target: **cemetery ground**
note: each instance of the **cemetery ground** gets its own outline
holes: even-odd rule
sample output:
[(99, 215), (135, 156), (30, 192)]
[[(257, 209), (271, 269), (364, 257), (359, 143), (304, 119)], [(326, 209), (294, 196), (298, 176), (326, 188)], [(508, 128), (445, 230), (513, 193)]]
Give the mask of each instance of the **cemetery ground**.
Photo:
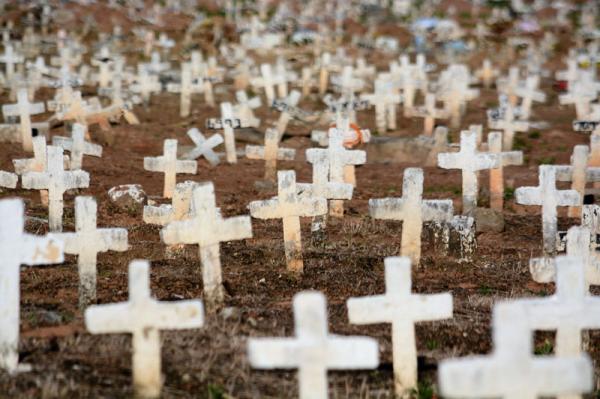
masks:
[[(388, 324), (360, 326), (348, 324), (346, 302), (347, 298), (384, 293), (383, 258), (399, 254), (402, 222), (372, 220), (368, 215), (367, 199), (401, 195), (403, 168), (423, 165), (369, 163), (356, 169), (358, 185), (353, 199), (345, 202), (345, 218), (328, 220), (326, 240), (311, 239), (309, 217), (302, 220), (305, 272), (299, 279), (286, 271), (280, 220), (253, 220), (253, 238), (221, 244), (221, 255), (226, 293), (225, 306), (207, 315), (205, 328), (161, 333), (163, 368), (166, 378), (162, 397), (258, 398), (293, 396), (297, 389), (295, 371), (281, 372), (251, 370), (246, 358), (246, 336), (288, 336), (293, 334), (292, 296), (307, 288), (321, 291), (327, 296), (330, 333), (370, 335), (381, 343), (381, 365), (374, 371), (328, 373), (333, 397), (393, 397), (390, 328)], [(533, 119), (548, 122), (550, 128), (517, 134), (515, 149), (524, 149), (525, 165), (508, 167), (504, 233), (478, 232), (478, 249), (471, 262), (461, 262), (451, 253), (447, 256), (436, 250), (425, 228), (421, 266), (413, 269), (413, 291), (421, 293), (451, 292), (455, 302), (453, 319), (416, 325), (419, 360), (419, 397), (431, 397), (439, 359), (491, 351), (490, 309), (499, 299), (550, 295), (554, 285), (533, 283), (528, 268), (529, 258), (540, 255), (541, 219), (538, 207), (518, 206), (512, 198), (512, 187), (537, 185), (537, 166), (542, 163), (568, 164), (572, 146), (589, 142), (589, 136), (571, 131), (574, 112), (569, 106), (558, 106), (555, 91), (547, 103), (536, 106)], [(217, 111), (195, 100), (191, 117), (180, 119), (177, 95), (162, 94), (154, 96), (149, 109), (139, 106), (134, 109), (141, 125), (114, 125), (108, 133), (93, 127), (92, 140), (104, 146), (103, 158), (85, 157), (84, 168), (92, 175), (93, 185), (78, 193), (98, 198), (98, 226), (126, 227), (129, 231), (130, 250), (124, 253), (112, 252), (98, 254), (98, 304), (127, 300), (127, 266), (132, 259), (150, 259), (152, 293), (162, 301), (200, 298), (202, 294), (201, 270), (195, 246), (187, 246), (174, 257), (167, 256), (159, 237), (160, 227), (143, 223), (140, 210), (118, 208), (108, 200), (107, 191), (118, 184), (140, 183), (151, 199), (161, 202), (163, 175), (143, 170), (143, 156), (161, 153), (164, 138), (178, 138), (181, 146), (192, 144), (184, 133), (193, 126), (205, 131), (202, 122)], [(0, 374), (0, 397), (131, 397), (131, 338), (127, 335), (89, 335), (85, 330), (81, 311), (77, 308), (78, 279), (76, 258), (70, 255), (64, 265), (21, 269), (21, 362), (33, 364), (33, 371), (11, 379), (7, 373)], [(179, 175), (177, 180), (214, 181), (219, 206), (224, 217), (247, 214), (246, 205), (252, 200), (270, 198), (276, 191), (258, 191), (253, 183), (263, 177), (264, 163), (240, 157), (237, 164), (222, 163), (214, 169), (202, 158), (196, 175)], [(424, 199), (453, 198), (455, 209), (460, 209), (460, 171), (425, 167)], [(278, 170), (295, 169), (298, 182), (311, 181), (311, 167), (304, 159), (304, 150), (312, 146), (305, 134), (317, 126), (292, 120), (283, 144), (299, 150), (296, 161), (278, 163)], [(1, 191), (0, 198), (15, 196), (26, 198), (27, 231), (44, 235), (48, 226), (35, 219), (48, 217), (36, 191)], [(494, 99), (494, 91), (482, 89), (482, 97), (470, 105), (461, 127), (480, 122)], [(422, 120), (398, 115), (398, 129), (388, 135), (413, 136), (422, 130)], [(19, 144), (5, 144), (0, 169), (11, 170), (11, 160), (25, 156)], [(74, 230), (73, 202), (76, 192), (67, 193), (63, 231)], [(541, 354), (552, 352), (553, 334), (537, 333), (535, 351)], [(590, 357), (600, 362), (600, 332), (591, 333)], [(481, 172), (479, 204), (487, 207), (487, 172)], [(358, 112), (358, 125), (375, 130), (372, 113)], [(268, 122), (276, 120), (278, 112), (263, 109), (256, 115)], [(300, 103), (306, 109), (316, 108), (316, 96)], [(561, 216), (559, 230), (578, 223)], [(457, 142), (459, 130), (451, 130), (451, 142)], [(550, 93), (552, 81), (545, 79), (542, 86)], [(52, 129), (51, 135), (63, 134), (62, 126)], [(238, 150), (246, 144), (238, 139)]]

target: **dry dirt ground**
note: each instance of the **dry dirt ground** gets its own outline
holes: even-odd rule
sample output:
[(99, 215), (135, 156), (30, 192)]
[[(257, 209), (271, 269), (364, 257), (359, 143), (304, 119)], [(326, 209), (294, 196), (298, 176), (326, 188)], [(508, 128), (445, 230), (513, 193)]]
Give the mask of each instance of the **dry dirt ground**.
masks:
[[(348, 323), (345, 301), (350, 297), (378, 294), (384, 291), (383, 258), (399, 254), (402, 223), (371, 220), (368, 215), (367, 199), (401, 195), (403, 169), (416, 165), (408, 159), (402, 164), (370, 164), (357, 168), (358, 185), (353, 200), (346, 202), (345, 218), (329, 221), (325, 243), (312, 242), (308, 220), (302, 221), (305, 273), (298, 279), (285, 271), (281, 221), (253, 220), (253, 239), (221, 244), (221, 256), (227, 297), (224, 305), (235, 309), (227, 318), (221, 311), (208, 315), (204, 329), (163, 333), (164, 398), (191, 397), (279, 398), (296, 396), (297, 383), (294, 372), (270, 372), (251, 370), (245, 357), (247, 336), (289, 336), (294, 333), (291, 306), (292, 295), (302, 290), (320, 290), (327, 296), (330, 332), (338, 334), (356, 334), (374, 336), (380, 344), (381, 364), (377, 370), (360, 372), (329, 372), (331, 398), (392, 398), (390, 325), (353, 326)], [(163, 94), (154, 96), (149, 109), (138, 107), (134, 110), (141, 122), (139, 126), (114, 125), (108, 135), (94, 128), (91, 133), (93, 140), (105, 144), (103, 158), (84, 157), (84, 169), (91, 174), (91, 187), (78, 193), (98, 198), (98, 226), (128, 228), (130, 250), (124, 253), (105, 253), (98, 256), (98, 304), (127, 300), (127, 264), (134, 258), (150, 259), (152, 292), (159, 300), (202, 298), (202, 279), (196, 247), (188, 247), (176, 260), (167, 257), (159, 237), (159, 227), (143, 224), (141, 215), (111, 206), (106, 191), (117, 184), (140, 183), (151, 197), (162, 193), (162, 175), (144, 171), (142, 157), (160, 155), (165, 138), (178, 138), (181, 145), (191, 145), (184, 132), (191, 126), (203, 127), (205, 118), (217, 116), (218, 112), (194, 97), (192, 117), (181, 119), (178, 115), (178, 96)], [(420, 324), (416, 327), (422, 397), (430, 397), (427, 392), (435, 382), (438, 360), (450, 357), (490, 352), (490, 308), (500, 299), (551, 295), (554, 285), (533, 283), (528, 271), (528, 259), (541, 253), (541, 219), (538, 207), (519, 207), (509, 195), (505, 207), (506, 231), (500, 234), (486, 233), (478, 234), (478, 248), (472, 262), (459, 263), (457, 257), (438, 254), (428, 239), (424, 240), (422, 266), (413, 270), (413, 291), (421, 293), (450, 292), (454, 299), (454, 317), (447, 321)], [(64, 265), (21, 269), (21, 362), (33, 364), (33, 371), (13, 377), (0, 372), (0, 397), (20, 398), (41, 397), (95, 397), (118, 398), (131, 396), (131, 341), (127, 335), (87, 335), (77, 303), (78, 278), (75, 258), (69, 256)], [(525, 151), (525, 166), (511, 167), (504, 173), (512, 187), (537, 184), (537, 168), (540, 163), (567, 163), (574, 144), (587, 144), (588, 136), (571, 132), (574, 108), (558, 106), (552, 78), (545, 78), (542, 85), (550, 97), (546, 104), (535, 106), (533, 120), (549, 122), (550, 128), (518, 135), (517, 146)], [(237, 165), (222, 164), (213, 169), (202, 159), (197, 175), (179, 175), (177, 180), (214, 181), (218, 204), (225, 216), (247, 214), (247, 203), (276, 194), (254, 189), (254, 182), (263, 176), (263, 163), (240, 158)], [(453, 198), (456, 209), (460, 209), (460, 172), (425, 167), (425, 198)], [(296, 135), (320, 127), (293, 122), (283, 144), (300, 150), (296, 161), (279, 163), (279, 170), (295, 169), (299, 181), (310, 181), (311, 170), (302, 153), (312, 145), (307, 137)], [(496, 91), (483, 89), (481, 97), (470, 103), (461, 127), (484, 122), (486, 107), (495, 105)], [(19, 196), (26, 200), (28, 216), (48, 217), (37, 193), (19, 189), (1, 191), (0, 198)], [(18, 144), (3, 144), (0, 153), (0, 170), (12, 170), (11, 159), (25, 157)], [(420, 132), (423, 122), (398, 116), (398, 129), (388, 134), (396, 136), (414, 136)], [(73, 207), (74, 194), (66, 195), (64, 231), (74, 230)], [(552, 351), (553, 334), (536, 335), (536, 352), (548, 353)], [(600, 359), (600, 333), (591, 334), (591, 356), (597, 363)], [(373, 111), (360, 111), (359, 125), (374, 129)], [(277, 119), (277, 111), (264, 109), (257, 114), (263, 119), (263, 128)], [(48, 226), (34, 221), (27, 223), (28, 232), (45, 234)], [(482, 173), (480, 204), (486, 205), (487, 172)], [(312, 110), (319, 106), (314, 96), (301, 104)], [(561, 218), (562, 229), (578, 222)], [(52, 135), (65, 133), (61, 127), (52, 130)], [(457, 141), (459, 129), (452, 131), (452, 141)], [(563, 66), (555, 60), (549, 65), (554, 69)], [(218, 101), (231, 97), (220, 93)], [(370, 57), (379, 59), (381, 55), (366, 53)]]

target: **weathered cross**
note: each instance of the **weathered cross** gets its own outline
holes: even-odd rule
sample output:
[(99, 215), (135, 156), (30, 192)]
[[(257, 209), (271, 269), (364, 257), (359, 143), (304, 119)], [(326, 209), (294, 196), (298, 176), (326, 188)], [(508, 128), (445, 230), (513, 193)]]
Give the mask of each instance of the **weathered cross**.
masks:
[(235, 106), (235, 114), (238, 115), (241, 120), (242, 125), (257, 128), (260, 124), (260, 119), (256, 118), (252, 110), (257, 108), (261, 106), (261, 100), (259, 96), (249, 99), (247, 93), (243, 90), (237, 90), (236, 93), (236, 97), (237, 103)]
[(167, 87), (167, 91), (175, 93), (180, 93), (180, 116), (184, 118), (189, 116), (191, 107), (191, 97), (193, 93), (197, 93), (202, 91), (202, 87), (198, 87), (192, 84), (192, 79), (191, 64), (186, 62), (181, 64), (181, 78), (179, 84), (169, 84)]
[(19, 366), (18, 359), (20, 308), (20, 268), (22, 264), (30, 266), (63, 263), (63, 243), (51, 237), (37, 236), (24, 233), (24, 205), (22, 199), (8, 199), (0, 201), (0, 252), (2, 256), (0, 262), (0, 283), (2, 287), (2, 294), (0, 298), (0, 323), (2, 327), (0, 331), (0, 368), (12, 373), (18, 371)]
[(287, 265), (288, 270), (298, 273), (303, 273), (302, 245), (301, 238), (300, 217), (312, 217), (326, 214), (327, 210), (327, 203), (325, 199), (320, 197), (313, 197), (299, 196), (297, 193), (295, 171), (278, 171), (278, 197), (263, 201), (253, 201), (248, 206), (252, 217), (260, 219), (270, 219), (281, 218), (283, 222), (284, 246)]
[(295, 295), (293, 300), (294, 322), (296, 331), (294, 338), (249, 338), (248, 343), (248, 357), (252, 367), (262, 369), (298, 369), (299, 399), (324, 399), (328, 397), (327, 370), (372, 369), (379, 365), (377, 342), (371, 338), (359, 336), (347, 336), (329, 335), (328, 330), (326, 299), (322, 293), (318, 292), (305, 291)]
[(122, 252), (128, 250), (128, 234), (125, 228), (97, 228), (97, 203), (93, 197), (80, 197), (75, 198), (75, 232), (55, 234), (53, 236), (64, 242), (64, 253), (78, 255), (78, 271), (80, 280), (79, 291), (79, 307), (84, 309), (96, 300), (97, 254), (111, 250)]
[(395, 107), (401, 102), (401, 98), (400, 94), (394, 92), (391, 87), (388, 87), (389, 83), (377, 78), (375, 82), (375, 91), (371, 94), (362, 94), (360, 98), (369, 102), (370, 104), (375, 106), (376, 126), (380, 134), (384, 134), (388, 129), (392, 130), (396, 128), (396, 116)]
[(516, 120), (514, 116), (514, 111), (513, 106), (507, 105), (503, 113), (503, 118), (498, 120), (488, 119), (488, 126), (492, 129), (498, 129), (503, 130), (503, 149), (506, 151), (511, 151), (513, 147), (514, 137), (516, 132), (526, 132), (529, 128), (529, 122)]
[(11, 116), (18, 116), (20, 120), (21, 138), (23, 149), (25, 151), (31, 152), (33, 149), (32, 142), (31, 115), (40, 114), (45, 112), (45, 106), (43, 102), (39, 103), (30, 103), (28, 97), (27, 88), (20, 88), (17, 94), (17, 104), (2, 105), (2, 111), (5, 118)]
[(0, 55), (0, 63), (4, 63), (5, 65), (6, 78), (8, 81), (12, 80), (14, 75), (15, 69), (15, 64), (22, 63), (24, 60), (23, 56), (16, 54), (11, 44), (5, 45), (5, 50), (4, 54)]
[(516, 202), (523, 205), (536, 205), (542, 207), (543, 248), (546, 255), (552, 255), (556, 253), (557, 248), (556, 244), (557, 226), (557, 206), (572, 206), (579, 205), (580, 199), (579, 193), (574, 190), (557, 190), (556, 185), (556, 168), (552, 165), (539, 165), (539, 187), (520, 187), (515, 190), (515, 194)]
[(58, 232), (62, 231), (63, 200), (63, 196), (66, 191), (70, 189), (89, 187), (90, 178), (88, 173), (82, 170), (70, 171), (64, 171), (64, 165), (63, 148), (52, 146), (47, 146), (47, 164), (45, 170), (40, 172), (34, 171), (25, 173), (22, 177), (22, 184), (23, 188), (27, 189), (48, 190), (49, 224), (50, 231), (54, 232)]
[(424, 118), (424, 135), (428, 136), (432, 135), (435, 124), (435, 119), (447, 119), (449, 115), (447, 110), (443, 108), (436, 108), (436, 98), (434, 93), (427, 93), (425, 97), (425, 102), (424, 107), (415, 109), (411, 112), (413, 117), (420, 117)]
[(102, 157), (102, 146), (85, 141), (85, 136), (87, 129), (85, 125), (76, 123), (72, 127), (71, 138), (59, 136), (54, 136), (52, 142), (54, 146), (58, 146), (70, 152), (70, 170), (77, 170), (82, 169), (82, 162), (84, 154), (97, 157)]
[(160, 302), (152, 297), (150, 289), (150, 279), (149, 262), (142, 260), (131, 261), (129, 268), (129, 300), (125, 302), (90, 306), (85, 310), (85, 324), (88, 331), (93, 334), (116, 333), (132, 333), (132, 366), (133, 382), (136, 395), (149, 398), (156, 398), (160, 396), (162, 382), (161, 369), (161, 351), (160, 330), (168, 329), (173, 330), (199, 328), (204, 325), (204, 312), (202, 302), (198, 300), (191, 300), (172, 302)]
[(223, 143), (223, 137), (218, 133), (213, 135), (207, 140), (202, 133), (196, 128), (192, 128), (187, 131), (187, 135), (195, 143), (195, 148), (183, 155), (183, 159), (192, 160), (196, 159), (202, 156), (208, 161), (211, 166), (217, 166), (220, 162), (219, 156), (212, 149)]
[[(234, 117), (233, 109), (231, 103), (225, 102), (220, 104), (221, 116), (221, 122), (223, 130), (224, 141), (226, 152), (226, 159), (228, 163), (237, 163), (236, 143), (234, 131), (236, 119)], [(238, 118), (237, 120), (241, 125), (241, 121)]]
[(295, 149), (285, 148), (279, 148), (279, 133), (277, 129), (267, 128), (265, 134), (265, 146), (255, 146), (247, 145), (245, 150), (247, 159), (261, 159), (265, 160), (265, 180), (272, 182), (276, 182), (277, 160), (293, 161), (296, 153)]
[(461, 131), (460, 151), (455, 153), (444, 153), (438, 154), (438, 166), (445, 169), (462, 169), (462, 189), (463, 207), (462, 211), (463, 215), (468, 215), (477, 208), (478, 186), (477, 170), (490, 169), (499, 167), (500, 163), (500, 158), (498, 154), (486, 153), (479, 152), (477, 149), (477, 136), (475, 132), (471, 131)]
[(163, 204), (158, 206), (146, 205), (143, 210), (143, 221), (146, 223), (164, 226), (173, 221), (179, 221), (192, 217), (193, 213), (192, 205), (192, 195), (193, 191), (198, 185), (198, 183), (193, 181), (187, 181), (176, 184), (171, 203), (171, 205)]
[(192, 213), (188, 219), (170, 222), (162, 229), (160, 234), (163, 242), (169, 245), (180, 244), (197, 244), (199, 248), (199, 255), (202, 265), (202, 277), (206, 299), (212, 305), (222, 302), (224, 297), (222, 282), (222, 273), (220, 257), (220, 242), (239, 240), (252, 237), (251, 219), (247, 216), (240, 216), (224, 219), (216, 205), (214, 187), (212, 183), (202, 183), (193, 189), (192, 196)]
[(452, 317), (453, 301), (450, 293), (428, 295), (412, 294), (411, 261), (406, 257), (388, 257), (384, 259), (385, 267), (385, 281), (386, 293), (382, 295), (347, 299), (349, 323), (357, 324), (392, 323), (392, 347), (395, 391), (398, 397), (403, 397), (417, 387), (417, 353), (415, 331), (415, 323), (425, 321), (440, 320)]
[(297, 90), (293, 90), (287, 97), (278, 101), (277, 104), (281, 109), (281, 114), (276, 124), (276, 128), (279, 133), (279, 137), (282, 138), (286, 130), (289, 122), (292, 117), (291, 111), (296, 107), (301, 97), (301, 93)]
[(423, 170), (419, 168), (407, 168), (404, 172), (404, 178), (401, 198), (369, 199), (369, 212), (371, 217), (375, 219), (398, 220), (403, 221), (402, 230), (401, 255), (409, 257), (414, 265), (418, 266), (420, 262), (422, 226), (424, 222), (432, 221), (441, 222), (449, 222), (453, 216), (453, 205), (452, 200), (423, 200)]
[(500, 158), (499, 167), (490, 169), (490, 175), (489, 179), (490, 189), (490, 208), (495, 210), (502, 211), (504, 198), (504, 183), (503, 170), (505, 166), (518, 165), (523, 165), (523, 155), (522, 151), (502, 151), (502, 132), (490, 132), (488, 135), (488, 151), (493, 154), (497, 154)]
[(525, 86), (520, 86), (516, 88), (515, 93), (518, 96), (522, 98), (520, 106), (522, 118), (526, 120), (529, 118), (533, 101), (542, 103), (546, 101), (546, 95), (543, 91), (538, 89), (539, 83), (539, 75), (533, 75), (526, 78)]
[(556, 395), (588, 392), (592, 388), (593, 370), (590, 359), (583, 355), (565, 358), (533, 355), (533, 341), (528, 314), (522, 304), (511, 302), (504, 302), (495, 305), (493, 311), (493, 334), (494, 350), (490, 356), (473, 356), (460, 359), (443, 360), (439, 366), (439, 382), (440, 394), (447, 398), (511, 398), (534, 399), (541, 397), (555, 397)]
[(261, 76), (251, 79), (251, 85), (257, 87), (263, 87), (265, 92), (266, 99), (268, 104), (272, 104), (275, 99), (275, 85), (276, 83), (272, 72), (271, 65), (266, 63), (260, 65)]
[(177, 160), (177, 149), (178, 143), (176, 139), (165, 139), (163, 147), (163, 155), (156, 157), (144, 157), (144, 169), (149, 171), (158, 172), (163, 172), (165, 176), (163, 195), (166, 198), (171, 198), (176, 184), (176, 173), (185, 173), (196, 174), (197, 170), (197, 162), (194, 160)]
[(0, 171), (0, 187), (11, 188), (16, 188), (18, 181), (18, 175), (16, 174), (4, 171)]

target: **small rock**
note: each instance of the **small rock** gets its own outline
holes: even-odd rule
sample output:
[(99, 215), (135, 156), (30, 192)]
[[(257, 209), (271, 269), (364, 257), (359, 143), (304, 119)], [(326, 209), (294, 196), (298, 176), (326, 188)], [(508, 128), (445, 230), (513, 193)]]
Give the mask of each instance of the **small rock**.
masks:
[(239, 308), (233, 307), (226, 307), (222, 309), (220, 313), (222, 318), (225, 319), (239, 318), (241, 314)]
[(499, 233), (503, 231), (505, 226), (504, 219), (502, 213), (492, 209), (486, 208), (476, 208), (473, 215), (475, 219), (476, 227), (476, 232), (490, 232)]
[(128, 185), (122, 185), (111, 188), (108, 192), (108, 195), (113, 204), (124, 210), (135, 212), (141, 212), (147, 199), (147, 196), (140, 184), (130, 184)]
[(51, 311), (44, 310), (40, 310), (36, 312), (36, 315), (40, 323), (47, 325), (47, 324), (54, 325), (62, 323), (63, 319), (63, 318), (59, 313)]

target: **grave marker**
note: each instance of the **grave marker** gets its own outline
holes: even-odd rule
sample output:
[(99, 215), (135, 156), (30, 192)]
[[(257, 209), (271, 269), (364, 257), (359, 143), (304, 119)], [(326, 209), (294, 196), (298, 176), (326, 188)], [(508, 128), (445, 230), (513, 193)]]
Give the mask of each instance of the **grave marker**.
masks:
[(219, 156), (212, 149), (223, 143), (223, 137), (219, 134), (212, 135), (209, 139), (205, 139), (204, 135), (196, 128), (192, 128), (187, 131), (187, 135), (195, 143), (195, 148), (183, 155), (183, 159), (192, 160), (196, 159), (202, 156), (208, 161), (210, 165), (214, 167), (220, 163)]
[(163, 197), (167, 198), (171, 198), (176, 184), (176, 173), (185, 173), (196, 174), (197, 170), (197, 162), (194, 160), (177, 160), (177, 147), (178, 143), (176, 139), (165, 139), (163, 147), (163, 155), (156, 157), (144, 157), (144, 169), (149, 171), (158, 172), (163, 172), (165, 176), (164, 184)]
[(44, 113), (45, 109), (44, 103), (30, 103), (28, 96), (27, 89), (23, 88), (17, 92), (17, 104), (2, 105), (2, 110), (4, 117), (18, 116), (20, 120), (21, 138), (24, 152), (25, 151), (31, 152), (33, 150), (32, 139), (31, 121), (30, 116), (32, 115)]
[(501, 212), (503, 210), (504, 194), (504, 176), (503, 172), (504, 166), (519, 165), (523, 165), (523, 155), (522, 151), (502, 151), (502, 132), (490, 132), (488, 135), (488, 149), (490, 153), (497, 154), (500, 160), (497, 168), (490, 169), (490, 175), (489, 179), (490, 189), (490, 208)]
[(265, 160), (265, 180), (272, 182), (276, 182), (277, 160), (294, 161), (296, 150), (288, 148), (279, 148), (279, 140), (280, 136), (277, 129), (267, 128), (265, 134), (265, 146), (255, 146), (247, 145), (245, 150), (247, 159), (261, 159)]
[(54, 136), (52, 142), (54, 146), (60, 147), (66, 150), (70, 151), (70, 170), (78, 170), (82, 169), (82, 160), (84, 155), (100, 157), (102, 156), (102, 146), (85, 141), (85, 137), (87, 130), (86, 126), (77, 123), (72, 126), (71, 138), (59, 136)]

